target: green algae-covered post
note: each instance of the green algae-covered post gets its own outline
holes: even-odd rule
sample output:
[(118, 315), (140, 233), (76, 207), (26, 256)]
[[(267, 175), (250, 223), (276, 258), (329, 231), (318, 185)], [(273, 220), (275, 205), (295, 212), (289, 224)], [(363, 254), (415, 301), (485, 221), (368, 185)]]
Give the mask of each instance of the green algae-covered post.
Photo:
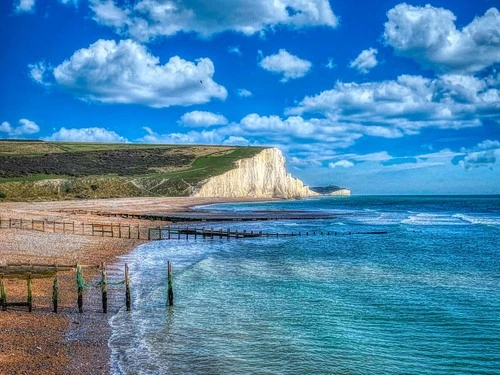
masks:
[(58, 308), (59, 292), (59, 287), (57, 273), (57, 267), (55, 277), (53, 283), (52, 300), (53, 308), (53, 312), (56, 313), (58, 312)]
[(106, 265), (103, 261), (103, 263), (101, 263), (101, 283), (102, 299), (102, 303), (103, 313), (107, 313), (107, 301), (108, 303), (107, 296), (107, 280)]
[(125, 263), (125, 278), (126, 298), (126, 310), (129, 311), (130, 311), (131, 307), (131, 299), (130, 290), (129, 271), (128, 265), (129, 264)]
[(28, 273), (27, 284), (27, 299), (28, 311), (31, 312), (32, 312), (32, 281), (31, 272)]
[(173, 282), (172, 267), (171, 261), (168, 261), (168, 288), (167, 305), (169, 306), (173, 306), (174, 302), (173, 286)]
[(7, 299), (6, 290), (4, 282), (4, 274), (0, 275), (0, 303), (2, 307), (2, 310), (5, 311), (7, 307)]
[(83, 313), (83, 294), (84, 282), (82, 270), (81, 266), (77, 264), (76, 269), (76, 274), (78, 293), (77, 301), (78, 305), (79, 313)]

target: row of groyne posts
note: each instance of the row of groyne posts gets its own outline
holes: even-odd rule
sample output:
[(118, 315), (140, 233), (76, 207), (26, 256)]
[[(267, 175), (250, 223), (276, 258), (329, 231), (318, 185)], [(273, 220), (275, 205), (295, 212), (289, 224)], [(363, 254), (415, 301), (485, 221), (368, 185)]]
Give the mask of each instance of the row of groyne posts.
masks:
[(217, 230), (212, 227), (208, 229), (204, 227), (200, 228), (194, 227), (183, 227), (159, 226), (157, 227), (148, 227), (148, 241), (178, 239), (185, 238), (186, 240), (190, 238), (208, 238), (212, 239), (217, 238), (237, 238), (274, 237), (278, 238), (283, 237), (308, 236), (313, 235), (325, 235), (330, 236), (360, 234), (387, 234), (387, 231), (355, 232), (317, 231), (311, 231), (284, 233), (272, 233), (260, 231), (232, 230), (230, 228), (224, 229), (221, 228)]
[[(99, 265), (58, 265), (10, 263), (5, 266), (0, 266), (0, 304), (2, 311), (6, 311), (8, 307), (17, 306), (21, 306), (28, 307), (28, 311), (32, 312), (33, 305), (32, 280), (38, 278), (49, 278), (54, 277), (52, 285), (52, 310), (55, 314), (58, 312), (60, 297), (58, 272), (71, 271), (76, 270), (77, 305), (79, 313), (83, 313), (83, 293), (90, 285), (85, 282), (83, 275), (83, 268), (100, 269), (100, 279), (95, 286), (100, 287), (102, 298), (102, 312), (107, 314), (108, 308), (108, 285), (125, 285), (125, 304), (127, 312), (131, 310), (131, 292), (130, 285), (129, 268), (126, 262), (124, 266), (124, 279), (116, 282), (109, 281), (107, 275), (106, 264), (102, 263)], [(7, 296), (6, 279), (26, 279), (27, 297), (25, 302), (9, 302)], [(169, 260), (167, 263), (167, 279), (168, 284), (166, 304), (173, 307), (174, 299), (172, 265)]]
[(16, 218), (4, 218), (0, 217), (0, 229), (17, 229), (38, 231), (43, 232), (47, 232), (90, 236), (111, 237), (133, 239), (141, 239), (141, 227), (138, 225), (120, 224), (92, 223), (80, 223), (52, 220), (43, 220)]

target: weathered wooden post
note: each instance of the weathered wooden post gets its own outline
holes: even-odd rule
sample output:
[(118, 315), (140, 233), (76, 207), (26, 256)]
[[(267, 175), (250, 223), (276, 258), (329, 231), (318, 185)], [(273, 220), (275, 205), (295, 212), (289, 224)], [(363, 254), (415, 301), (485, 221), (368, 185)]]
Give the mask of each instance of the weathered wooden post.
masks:
[(168, 288), (167, 305), (172, 306), (173, 306), (174, 302), (173, 286), (173, 282), (172, 267), (171, 261), (168, 261)]
[(222, 239), (222, 228), (220, 228), (219, 233), (219, 239)]
[(21, 217), (20, 222), (20, 228), (18, 229), (23, 229), (23, 220)]
[(57, 266), (56, 269), (56, 274), (53, 283), (52, 300), (53, 308), (53, 312), (56, 313), (58, 312), (58, 304), (59, 296), (58, 291), (59, 293), (59, 287), (57, 273)]
[(171, 229), (169, 224), (168, 229), (168, 238), (170, 241), (171, 237)]
[(236, 228), (235, 234), (235, 238), (238, 239), (238, 231)]
[(101, 263), (101, 281), (102, 301), (103, 313), (107, 313), (107, 301), (108, 303), (107, 296), (107, 278), (106, 269), (106, 265), (103, 261), (103, 263)]
[(34, 229), (33, 218), (31, 221), (31, 230), (33, 230)]
[(43, 220), (42, 223), (42, 231), (45, 232), (45, 220)]
[(137, 239), (140, 239), (140, 225), (137, 225)]
[(66, 223), (63, 221), (62, 225), (63, 223), (63, 233), (67, 232), (66, 231)]
[(32, 283), (31, 272), (28, 273), (27, 284), (27, 297), (28, 311), (31, 312), (32, 312)]
[(148, 241), (152, 240), (151, 239), (151, 228), (148, 228)]
[(186, 227), (186, 240), (190, 239), (189, 238), (188, 236), (189, 234), (189, 227)]
[(180, 240), (181, 232), (180, 226), (178, 226), (177, 230), (178, 238), (176, 239)]
[(202, 227), (202, 237), (205, 238), (205, 227)]
[(160, 227), (156, 228), (158, 229), (159, 235), (159, 240), (162, 240), (162, 228)]
[(12, 226), (12, 218), (9, 218), (9, 230)]
[(7, 307), (7, 299), (6, 290), (4, 282), (4, 274), (0, 275), (0, 303), (2, 307), (2, 310), (5, 311)]
[(129, 311), (131, 310), (131, 297), (130, 290), (129, 271), (128, 265), (129, 264), (125, 263), (125, 278), (126, 298), (126, 310)]
[(227, 237), (229, 240), (230, 236), (230, 228), (227, 228)]
[(81, 266), (77, 264), (76, 269), (76, 274), (78, 293), (77, 301), (78, 305), (79, 313), (83, 313), (83, 297), (84, 281)]
[(212, 226), (211, 229), (210, 234), (212, 240), (214, 237), (214, 230)]
[(196, 241), (197, 237), (198, 230), (195, 226), (194, 233), (194, 237)]
[(119, 231), (119, 238), (123, 237), (122, 236), (121, 224), (120, 222), (118, 227)]

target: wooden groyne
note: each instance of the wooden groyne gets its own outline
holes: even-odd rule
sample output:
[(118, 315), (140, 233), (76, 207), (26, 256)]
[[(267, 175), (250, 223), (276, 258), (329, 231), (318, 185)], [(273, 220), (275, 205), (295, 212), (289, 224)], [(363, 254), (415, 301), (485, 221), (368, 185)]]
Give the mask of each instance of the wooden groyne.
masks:
[(259, 221), (282, 220), (306, 220), (329, 219), (337, 217), (332, 214), (326, 214), (307, 211), (293, 210), (269, 210), (246, 212), (242, 211), (238, 212), (208, 211), (198, 211), (171, 213), (148, 213), (140, 214), (119, 212), (87, 211), (80, 210), (71, 212), (77, 214), (88, 214), (108, 217), (127, 218), (143, 220), (158, 221), (164, 221), (173, 223), (190, 222), (224, 222)]
[[(32, 281), (35, 279), (53, 278), (52, 289), (52, 311), (57, 314), (59, 310), (59, 302), (61, 298), (61, 292), (59, 286), (59, 273), (71, 271), (76, 273), (76, 284), (77, 298), (76, 303), (79, 313), (84, 313), (84, 292), (93, 287), (101, 289), (102, 312), (107, 314), (108, 308), (108, 285), (124, 285), (124, 298), (127, 311), (131, 311), (131, 299), (129, 269), (126, 263), (124, 267), (124, 279), (108, 281), (107, 268), (105, 262), (98, 265), (85, 265), (77, 264), (73, 265), (57, 264), (7, 263), (9, 264), (0, 266), (0, 306), (3, 311), (6, 311), (8, 307), (27, 307), (30, 313), (33, 307), (32, 288)], [(14, 280), (26, 280), (26, 295), (25, 302), (14, 302), (10, 301), (6, 283), (6, 280)], [(100, 270), (100, 280), (93, 283), (89, 283), (85, 281), (83, 274), (84, 269), (91, 269)]]
[(272, 238), (306, 236), (334, 236), (357, 235), (376, 235), (387, 234), (387, 231), (345, 232), (317, 230), (309, 231), (302, 231), (287, 233), (273, 233), (260, 231), (246, 230), (236, 230), (228, 228), (224, 229), (205, 228), (189, 227), (177, 227), (167, 226), (161, 227), (148, 227), (148, 240), (153, 241), (158, 240), (187, 239), (225, 238), (227, 239), (232, 238), (236, 239), (249, 238)]

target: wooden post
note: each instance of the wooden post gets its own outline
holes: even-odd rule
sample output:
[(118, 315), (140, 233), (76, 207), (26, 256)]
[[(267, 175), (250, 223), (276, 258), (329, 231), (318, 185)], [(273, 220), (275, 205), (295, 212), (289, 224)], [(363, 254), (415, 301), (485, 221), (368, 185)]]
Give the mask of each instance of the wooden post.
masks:
[(238, 230), (236, 230), (235, 233), (235, 237), (237, 240), (238, 236)]
[(197, 232), (198, 230), (195, 226), (194, 233), (194, 237), (196, 241), (197, 238)]
[(31, 273), (32, 272), (28, 273), (27, 286), (27, 295), (28, 311), (31, 312), (32, 312), (32, 284)]
[(102, 301), (103, 313), (107, 313), (107, 281), (106, 266), (104, 262), (100, 264), (102, 269), (101, 272), (101, 281)]
[(4, 274), (0, 275), (0, 303), (2, 306), (2, 310), (5, 311), (7, 307), (7, 299), (6, 290), (4, 282)]
[(94, 224), (93, 223), (91, 224), (92, 228), (92, 236), (94, 236), (95, 228), (94, 229)]
[(72, 225), (72, 231), (74, 235), (75, 233), (75, 224), (73, 220)]
[(172, 266), (171, 261), (168, 261), (168, 288), (167, 305), (169, 306), (173, 306), (174, 303), (173, 286)]
[(119, 231), (119, 237), (120, 239), (122, 235), (121, 234), (121, 224), (120, 222), (118, 227)]
[(223, 238), (222, 237), (222, 228), (220, 228), (219, 233), (219, 239)]
[(158, 227), (159, 236), (159, 240), (162, 240), (162, 231), (161, 227)]
[(13, 219), (9, 218), (9, 230), (12, 226), (12, 220)]
[(230, 236), (230, 230), (231, 229), (227, 228), (227, 237), (229, 240)]
[(202, 227), (202, 237), (205, 238), (205, 227)]
[(20, 228), (18, 229), (23, 229), (23, 220), (21, 217), (20, 222)]
[(113, 239), (114, 235), (114, 226), (115, 225), (111, 224), (111, 236)]
[(189, 236), (188, 238), (189, 232), (189, 227), (186, 227), (186, 240), (188, 240)]
[(79, 312), (79, 313), (83, 313), (83, 293), (84, 281), (81, 266), (77, 264), (76, 270), (77, 274), (77, 282), (78, 294), (77, 301)]
[(170, 241), (171, 237), (171, 229), (169, 224), (168, 229), (168, 238)]
[(59, 288), (57, 273), (57, 267), (56, 269), (56, 273), (53, 284), (52, 300), (53, 308), (53, 312), (56, 313), (58, 312), (58, 304), (59, 296), (58, 292)]
[(33, 218), (31, 221), (31, 230), (35, 229), (34, 228), (33, 223)]
[(43, 220), (42, 223), (42, 231), (45, 232), (45, 220)]
[(130, 290), (129, 271), (128, 265), (129, 264), (125, 263), (125, 278), (126, 298), (126, 310), (129, 311), (130, 311), (131, 307), (131, 299)]
[(210, 231), (211, 235), (211, 239), (215, 238), (214, 237), (214, 231), (212, 226), (211, 229), (211, 233)]
[(63, 224), (63, 233), (65, 233), (66, 222), (65, 224), (64, 220), (62, 224)]
[(177, 228), (178, 240), (180, 240), (180, 231), (181, 233), (180, 227)]
[(140, 239), (140, 225), (137, 225), (137, 239)]

